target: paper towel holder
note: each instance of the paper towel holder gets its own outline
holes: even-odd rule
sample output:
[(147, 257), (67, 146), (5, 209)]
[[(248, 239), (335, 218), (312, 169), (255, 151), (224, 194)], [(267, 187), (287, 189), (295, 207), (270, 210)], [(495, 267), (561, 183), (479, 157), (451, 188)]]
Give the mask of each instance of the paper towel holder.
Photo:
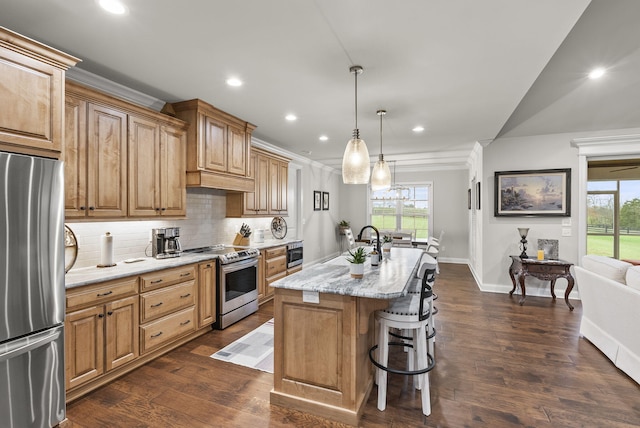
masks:
[[(99, 268), (103, 268), (116, 266), (116, 263), (112, 263), (110, 264), (97, 264), (98, 269)], [(108, 238), (112, 238), (110, 232), (106, 232), (105, 235)]]

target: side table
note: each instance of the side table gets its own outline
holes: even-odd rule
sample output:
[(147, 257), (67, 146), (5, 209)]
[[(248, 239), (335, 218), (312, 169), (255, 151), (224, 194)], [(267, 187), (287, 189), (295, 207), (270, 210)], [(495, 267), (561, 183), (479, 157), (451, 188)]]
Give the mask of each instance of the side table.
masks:
[(554, 290), (555, 283), (558, 278), (565, 278), (568, 283), (565, 293), (565, 301), (571, 312), (574, 308), (570, 303), (568, 297), (574, 286), (574, 279), (570, 272), (570, 268), (573, 264), (569, 262), (561, 260), (540, 260), (528, 258), (521, 259), (519, 256), (511, 255), (512, 263), (509, 269), (509, 274), (513, 284), (513, 289), (508, 293), (512, 296), (516, 288), (516, 281), (515, 276), (517, 275), (522, 292), (522, 296), (518, 304), (523, 305), (526, 297), (525, 284), (525, 280), (526, 276), (532, 276), (542, 280), (546, 280), (550, 281), (550, 289), (552, 297), (555, 301), (556, 297)]

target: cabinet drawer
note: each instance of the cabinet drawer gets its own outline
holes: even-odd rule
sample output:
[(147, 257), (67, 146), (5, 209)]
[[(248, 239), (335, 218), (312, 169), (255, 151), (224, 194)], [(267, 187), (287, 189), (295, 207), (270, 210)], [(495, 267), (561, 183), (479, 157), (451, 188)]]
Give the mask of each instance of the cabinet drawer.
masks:
[(83, 287), (77, 290), (71, 289), (66, 291), (66, 306), (68, 311), (83, 307), (90, 306), (114, 300), (119, 298), (137, 294), (138, 282), (138, 276), (124, 279), (121, 279), (99, 284), (95, 286)]
[(195, 302), (195, 280), (190, 281), (147, 293), (141, 294), (140, 307), (140, 322), (143, 323), (160, 317), (180, 309), (193, 305)]
[(302, 265), (299, 265), (292, 268), (288, 269), (287, 270), (287, 275), (290, 275), (297, 272), (301, 271), (303, 267)]
[(280, 256), (284, 256), (286, 257), (287, 250), (286, 246), (279, 246), (281, 247), (277, 247), (269, 248), (264, 250), (266, 259), (274, 258)]
[(140, 327), (141, 347), (141, 355), (153, 349), (163, 345), (182, 335), (195, 331), (195, 306), (189, 308), (163, 318)]
[(268, 277), (282, 272), (286, 272), (286, 256), (281, 256), (271, 259), (265, 260), (265, 276)]
[[(283, 271), (283, 272), (270, 276), (265, 279), (266, 286), (269, 287), (271, 283), (283, 278), (287, 275), (286, 271)], [(266, 292), (269, 293), (269, 289), (267, 288)]]
[(534, 264), (529, 264), (527, 267), (528, 272), (531, 274), (563, 274), (565, 271), (563, 266), (550, 265)]
[(185, 281), (195, 279), (195, 273), (196, 265), (187, 265), (189, 266), (147, 273), (141, 276), (141, 291), (147, 291), (163, 287)]

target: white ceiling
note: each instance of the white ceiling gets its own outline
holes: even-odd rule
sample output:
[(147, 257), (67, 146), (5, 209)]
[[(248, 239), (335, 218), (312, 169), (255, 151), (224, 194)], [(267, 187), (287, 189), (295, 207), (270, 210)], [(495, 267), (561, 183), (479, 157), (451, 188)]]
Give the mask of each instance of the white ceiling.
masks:
[[(640, 24), (640, 0), (357, 0), (123, 0), (130, 10), (126, 16), (110, 16), (99, 9), (95, 0), (0, 0), (0, 25), (84, 59), (77, 67), (166, 101), (200, 98), (258, 126), (253, 136), (272, 144), (331, 166), (339, 166), (345, 146), (354, 128), (354, 77), (348, 70), (352, 64), (362, 65), (364, 72), (358, 79), (358, 121), (361, 137), (367, 141), (372, 161), (378, 156), (380, 143), (378, 109), (385, 109), (383, 151), (387, 160), (398, 160), (398, 164), (448, 162), (449, 157), (468, 152), (475, 141), (490, 141), (500, 135), (515, 136), (597, 129), (640, 127)], [(598, 64), (611, 71), (599, 81), (586, 80), (586, 72)], [(246, 83), (240, 88), (227, 87), (224, 80), (235, 75)], [(296, 123), (283, 120), (289, 112), (298, 115)], [(420, 124), (427, 129), (419, 135), (410, 130)], [(330, 138), (324, 144), (317, 139), (323, 133)]]

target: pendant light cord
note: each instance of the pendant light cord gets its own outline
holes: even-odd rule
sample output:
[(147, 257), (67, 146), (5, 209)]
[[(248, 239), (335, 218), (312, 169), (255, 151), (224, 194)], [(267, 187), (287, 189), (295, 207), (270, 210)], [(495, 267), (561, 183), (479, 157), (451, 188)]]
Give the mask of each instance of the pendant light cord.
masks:
[(355, 127), (356, 131), (358, 128), (358, 110), (357, 93), (358, 95), (357, 86), (357, 77), (358, 73), (357, 71), (354, 73), (355, 77), (355, 98)]

